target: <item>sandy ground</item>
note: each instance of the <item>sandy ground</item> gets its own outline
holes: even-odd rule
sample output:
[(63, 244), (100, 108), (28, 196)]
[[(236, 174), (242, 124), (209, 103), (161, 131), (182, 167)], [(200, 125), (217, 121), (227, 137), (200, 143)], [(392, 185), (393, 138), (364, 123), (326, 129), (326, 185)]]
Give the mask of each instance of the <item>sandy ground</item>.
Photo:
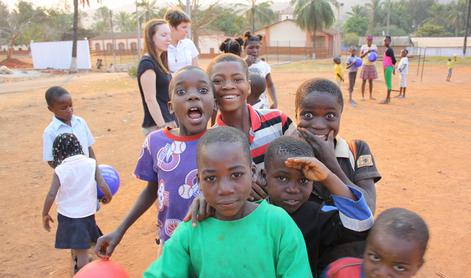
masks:
[[(58, 84), (62, 85), (72, 92), (76, 114), (86, 119), (96, 139), (94, 147), (99, 162), (114, 165), (121, 175), (121, 188), (111, 204), (102, 207), (96, 219), (104, 232), (114, 229), (130, 208), (145, 184), (131, 175), (144, 137), (141, 132), (142, 109), (135, 81), (125, 74), (90, 73), (19, 82), (0, 85), (0, 178), (3, 182), (0, 197), (0, 221), (1, 229), (0, 277), (67, 277), (70, 272), (68, 251), (54, 249), (54, 232), (46, 233), (41, 226), (41, 212), (43, 201), (49, 187), (52, 171), (42, 160), (42, 132), (53, 116), (47, 110), (43, 94), (46, 87)], [(471, 207), (470, 171), (466, 162), (471, 155), (471, 114), (469, 109), (471, 105), (471, 67), (456, 66), (453, 82), (445, 83), (445, 67), (427, 66), (423, 82), (416, 80), (414, 65), (411, 67), (407, 100), (394, 99), (391, 105), (383, 106), (371, 101), (359, 102), (357, 108), (345, 107), (340, 134), (347, 139), (360, 138), (368, 142), (374, 154), (383, 179), (378, 183), (378, 212), (390, 207), (406, 207), (419, 213), (426, 219), (431, 231), (431, 240), (426, 257), (426, 263), (417, 277), (471, 277), (469, 266), (471, 262), (471, 217), (469, 211)], [(133, 277), (139, 277), (144, 269), (157, 257), (154, 239), (156, 209), (152, 208), (130, 229), (112, 258), (124, 266)], [(294, 93), (298, 85), (307, 78), (318, 76), (332, 78), (331, 67), (313, 71), (297, 65), (274, 67), (273, 76), (281, 103), (280, 108), (294, 118)], [(384, 82), (376, 81), (375, 95), (379, 100), (384, 94)], [(354, 96), (359, 99), (359, 83)], [(55, 215), (55, 207), (50, 214)]]

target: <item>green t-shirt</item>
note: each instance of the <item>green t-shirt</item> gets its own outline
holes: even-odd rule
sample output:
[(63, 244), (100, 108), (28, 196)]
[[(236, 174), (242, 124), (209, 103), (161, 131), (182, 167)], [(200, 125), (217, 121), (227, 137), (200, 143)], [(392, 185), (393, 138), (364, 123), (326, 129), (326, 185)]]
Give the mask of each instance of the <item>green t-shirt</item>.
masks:
[(290, 216), (283, 209), (270, 205), (264, 200), (256, 209), (244, 218), (233, 221), (222, 221), (215, 218), (209, 218), (192, 228), (191, 222), (186, 222), (179, 225), (172, 236), (165, 244), (162, 256), (153, 263), (144, 273), (144, 277), (297, 277), (312, 277), (309, 264), (304, 240), (302, 234)]

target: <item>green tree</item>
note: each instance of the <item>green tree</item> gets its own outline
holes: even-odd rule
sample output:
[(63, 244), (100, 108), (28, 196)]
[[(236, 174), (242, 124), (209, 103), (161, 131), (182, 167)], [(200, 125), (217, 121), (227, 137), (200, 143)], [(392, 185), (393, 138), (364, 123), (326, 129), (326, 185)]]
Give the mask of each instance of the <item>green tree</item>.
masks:
[(269, 24), (276, 20), (276, 16), (275, 12), (271, 8), (272, 2), (268, 1), (257, 3), (257, 0), (245, 0), (249, 3), (245, 4), (241, 3), (235, 5), (238, 10), (238, 14), (239, 13), (243, 14), (246, 19), (251, 23), (251, 29), (253, 33), (257, 29)]
[(345, 22), (343, 27), (343, 31), (347, 33), (356, 33), (357, 35), (364, 36), (366, 33), (368, 29), (368, 18), (361, 16), (356, 15), (348, 18)]
[(351, 17), (357, 16), (360, 17), (367, 17), (368, 15), (366, 8), (359, 5), (355, 5), (354, 7), (353, 5), (350, 12), (347, 12), (347, 15)]
[(234, 13), (232, 9), (223, 9), (219, 15), (221, 15), (211, 24), (211, 28), (217, 30), (221, 31), (230, 36), (235, 36), (241, 34), (246, 27), (246, 22), (245, 18), (241, 16)]
[(1, 13), (8, 19), (0, 21), (0, 39), (2, 43), (8, 43), (8, 50), (7, 59), (11, 59), (13, 52), (13, 46), (19, 42), (24, 43), (29, 43), (30, 40), (38, 39), (42, 38), (43, 34), (41, 28), (34, 23), (39, 23), (45, 21), (46, 15), (42, 8), (35, 9), (30, 2), (23, 1), (18, 1), (16, 7), (13, 11), (9, 12), (5, 5), (0, 5)]
[(121, 11), (115, 16), (114, 20), (119, 31), (124, 32), (128, 32), (136, 30), (137, 26), (137, 23), (133, 18), (131, 14), (124, 11)]
[(158, 14), (159, 10), (157, 6), (157, 1), (155, 0), (141, 0), (137, 2), (137, 7), (142, 15), (143, 15), (143, 17), (146, 22), (151, 19), (155, 17)]
[(368, 33), (371, 34), (372, 34), (377, 22), (377, 19), (381, 17), (379, 16), (380, 10), (381, 0), (370, 0), (370, 2), (365, 4), (369, 12), (369, 18)]
[(447, 34), (444, 27), (439, 25), (434, 24), (430, 22), (427, 22), (422, 25), (417, 29), (416, 36), (421, 37), (426, 37), (443, 36), (447, 35)]
[(93, 25), (92, 29), (97, 33), (102, 33), (111, 32), (111, 19), (112, 15), (111, 14), (111, 10), (105, 6), (101, 6), (103, 7), (98, 8), (95, 13), (93, 17), (93, 18), (95, 22)]
[(357, 33), (346, 33), (342, 38), (342, 42), (344, 46), (353, 47), (354, 47), (358, 46), (359, 42), (359, 37)]
[(332, 26), (335, 20), (335, 16), (329, 3), (324, 0), (292, 0), (291, 4), (294, 4), (294, 8), (295, 22), (299, 25), (301, 29), (305, 30), (311, 33), (313, 50), (315, 49), (315, 37), (317, 31), (321, 31)]

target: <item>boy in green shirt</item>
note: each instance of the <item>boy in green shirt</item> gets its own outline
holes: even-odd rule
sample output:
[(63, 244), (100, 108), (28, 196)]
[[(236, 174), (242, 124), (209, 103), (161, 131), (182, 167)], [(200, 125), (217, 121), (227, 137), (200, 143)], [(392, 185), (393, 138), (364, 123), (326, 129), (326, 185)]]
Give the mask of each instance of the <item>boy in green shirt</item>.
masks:
[(208, 206), (214, 209), (214, 216), (203, 221), (193, 228), (190, 222), (181, 223), (165, 246), (161, 257), (152, 264), (144, 274), (144, 277), (312, 277), (303, 236), (292, 219), (283, 209), (270, 205), (265, 200), (258, 204), (247, 201), (256, 169), (252, 165), (247, 137), (242, 133), (233, 127), (219, 127), (207, 131), (197, 145), (198, 182)]

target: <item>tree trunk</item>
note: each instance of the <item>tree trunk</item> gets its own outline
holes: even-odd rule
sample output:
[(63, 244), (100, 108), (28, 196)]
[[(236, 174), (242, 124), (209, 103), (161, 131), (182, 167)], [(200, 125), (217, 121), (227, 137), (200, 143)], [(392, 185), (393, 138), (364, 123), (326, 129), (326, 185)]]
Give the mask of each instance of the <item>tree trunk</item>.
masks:
[(315, 38), (316, 32), (315, 30), (312, 34), (312, 48), (313, 50), (312, 55), (312, 59), (315, 59), (316, 57), (315, 49), (316, 51), (315, 42)]
[(194, 42), (195, 46), (199, 52), (201, 52), (199, 46), (199, 37), (198, 28), (194, 28), (196, 29), (193, 29), (192, 34), (193, 44)]
[(78, 19), (78, 0), (73, 0), (74, 7), (73, 22), (72, 46), (72, 56), (70, 68), (70, 72), (73, 73), (77, 72), (77, 39)]

